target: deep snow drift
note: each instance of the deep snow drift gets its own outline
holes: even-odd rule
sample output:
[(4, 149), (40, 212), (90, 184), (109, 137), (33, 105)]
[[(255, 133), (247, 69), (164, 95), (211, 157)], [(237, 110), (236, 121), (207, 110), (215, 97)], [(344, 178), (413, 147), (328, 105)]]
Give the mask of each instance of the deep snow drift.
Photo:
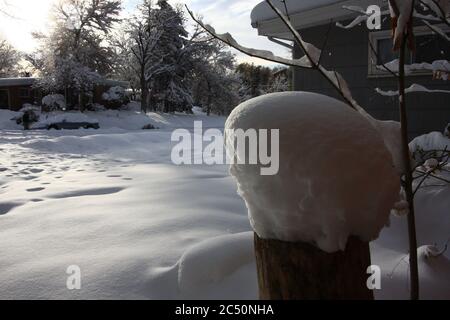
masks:
[[(133, 111), (111, 111), (95, 113), (90, 116), (99, 120), (102, 130), (36, 131), (24, 132), (10, 119), (17, 114), (0, 110), (0, 299), (180, 299), (258, 299), (252, 235), (245, 204), (236, 192), (236, 185), (229, 175), (227, 166), (175, 166), (170, 162), (171, 146), (170, 137), (173, 128), (193, 128), (193, 121), (203, 120), (204, 127), (224, 128), (225, 118), (205, 116), (197, 111), (195, 115), (169, 115), (157, 114), (141, 115)], [(383, 229), (379, 239), (372, 244), (372, 262), (381, 266), (383, 272), (382, 290), (375, 292), (378, 298), (408, 299), (408, 287), (406, 218), (392, 216), (391, 227)], [(450, 188), (429, 187), (420, 190), (417, 200), (418, 232), (420, 246), (436, 244), (441, 250), (449, 236)], [(422, 298), (450, 298), (449, 263), (450, 252), (438, 256), (421, 254), (420, 265)], [(82, 273), (82, 290), (69, 291), (66, 286), (68, 266), (79, 265)], [(149, 121), (161, 130), (141, 130)]]

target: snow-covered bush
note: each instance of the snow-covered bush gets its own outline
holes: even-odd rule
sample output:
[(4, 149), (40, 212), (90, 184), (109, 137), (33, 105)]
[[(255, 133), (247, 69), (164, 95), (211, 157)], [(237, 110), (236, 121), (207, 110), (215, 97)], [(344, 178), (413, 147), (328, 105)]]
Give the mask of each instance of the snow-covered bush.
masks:
[(232, 164), (231, 173), (237, 181), (239, 192), (246, 202), (249, 212), (251, 224), (258, 235), (265, 239), (275, 239), (293, 242), (306, 242), (314, 244), (326, 252), (344, 250), (349, 236), (357, 236), (366, 241), (375, 240), (382, 229), (388, 222), (390, 211), (398, 199), (400, 184), (398, 174), (393, 165), (392, 156), (386, 147), (380, 134), (365, 117), (352, 110), (345, 104), (332, 98), (317, 94), (300, 92), (270, 94), (247, 101), (236, 108), (226, 122), (226, 148), (231, 149), (234, 144), (234, 139), (230, 138), (229, 130), (268, 129), (280, 129), (279, 156), (280, 165), (279, 172), (273, 176), (262, 176), (259, 171), (264, 165)]
[(446, 127), (444, 131), (444, 135), (449, 138), (450, 138), (450, 122)]
[(29, 122), (31, 123), (36, 122), (39, 120), (40, 114), (41, 112), (40, 107), (30, 104), (24, 104), (22, 108), (19, 111), (19, 115), (13, 118), (13, 120), (15, 120), (17, 124), (22, 124), (24, 115), (27, 114)]
[(31, 104), (25, 103), (27, 104), (23, 104), (23, 106), (19, 111), (19, 112), (24, 113), (24, 112), (32, 110), (33, 111), (36, 113), (40, 113), (42, 107)]
[(107, 92), (103, 93), (102, 98), (105, 103), (106, 106), (110, 108), (117, 109), (129, 103), (130, 101), (129, 97), (127, 96), (126, 91), (123, 87), (117, 86), (113, 87), (111, 87)]
[(50, 112), (60, 110), (66, 110), (66, 105), (64, 96), (60, 94), (52, 94), (45, 96), (42, 100), (42, 110), (46, 112)]

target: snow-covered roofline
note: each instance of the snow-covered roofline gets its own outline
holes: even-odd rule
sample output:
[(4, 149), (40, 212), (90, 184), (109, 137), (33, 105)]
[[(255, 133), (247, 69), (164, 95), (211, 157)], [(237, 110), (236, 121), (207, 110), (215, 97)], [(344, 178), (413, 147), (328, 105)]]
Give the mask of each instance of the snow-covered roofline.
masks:
[(25, 85), (25, 86), (34, 84), (35, 83), (37, 79), (35, 78), (31, 78), (27, 77), (29, 78), (0, 78), (0, 87), (19, 86), (21, 86)]
[[(341, 21), (352, 17), (356, 14), (343, 8), (343, 6), (359, 6), (365, 9), (370, 5), (385, 5), (385, 1), (381, 0), (290, 0), (286, 0), (286, 4), (291, 21), (296, 28), (301, 29), (315, 26), (327, 23), (331, 20), (336, 21)], [(284, 25), (273, 10), (272, 10), (264, 0), (254, 8), (251, 15), (252, 26), (258, 30), (259, 35), (268, 36), (274, 36), (289, 39), (291, 36)], [(274, 4), (283, 12), (285, 12), (284, 4), (280, 1), (274, 1)]]

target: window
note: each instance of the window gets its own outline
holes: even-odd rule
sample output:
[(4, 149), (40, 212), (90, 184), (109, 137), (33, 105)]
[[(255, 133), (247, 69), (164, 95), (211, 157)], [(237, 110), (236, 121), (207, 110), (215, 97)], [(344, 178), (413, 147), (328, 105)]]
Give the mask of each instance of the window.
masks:
[[(406, 56), (406, 62), (407, 64), (428, 62), (426, 63), (431, 63), (436, 60), (448, 60), (450, 57), (450, 42), (444, 40), (438, 35), (434, 33), (427, 27), (414, 27), (416, 46), (415, 52), (410, 52), (408, 49)], [(392, 50), (393, 45), (391, 35), (391, 30), (375, 32), (369, 34), (369, 39), (377, 53), (376, 55), (370, 47), (369, 50), (369, 68), (368, 72), (369, 76), (390, 76), (390, 74), (385, 70), (377, 68), (377, 66), (394, 60), (398, 58), (399, 53)], [(411, 73), (417, 75), (430, 74), (430, 71), (415, 71)], [(442, 29), (450, 34), (450, 28), (442, 26)]]
[(19, 91), (19, 97), (22, 98), (30, 98), (30, 89), (28, 88), (20, 88)]

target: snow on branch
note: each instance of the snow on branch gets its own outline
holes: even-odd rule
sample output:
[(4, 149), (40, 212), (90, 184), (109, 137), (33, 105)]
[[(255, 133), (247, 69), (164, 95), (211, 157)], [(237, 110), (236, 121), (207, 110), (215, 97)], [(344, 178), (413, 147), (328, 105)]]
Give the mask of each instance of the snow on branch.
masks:
[(450, 13), (450, 2), (447, 0), (419, 0), (419, 3), (424, 7), (431, 11), (439, 20), (446, 24), (450, 26), (450, 19), (449, 21)]
[[(358, 25), (363, 22), (367, 21), (370, 17), (370, 16), (367, 11), (366, 11), (362, 8), (358, 6), (342, 6), (342, 8), (359, 14), (354, 20), (349, 23), (350, 24), (345, 25), (340, 22), (336, 22), (336, 26), (340, 28), (346, 29), (350, 29)], [(384, 16), (389, 14), (388, 10), (380, 12), (382, 16)]]
[(205, 25), (201, 20), (197, 19), (191, 10), (186, 6), (187, 10), (189, 14), (195, 22), (199, 25), (212, 36), (237, 50), (250, 56), (260, 58), (264, 60), (279, 63), (285, 65), (296, 67), (305, 68), (311, 68), (313, 67), (309, 60), (305, 57), (298, 59), (288, 59), (280, 57), (275, 55), (270, 51), (265, 50), (261, 50), (245, 47), (241, 45), (234, 39), (232, 35), (228, 33), (222, 34), (218, 34), (213, 27), (209, 25)]
[(358, 15), (353, 21), (346, 25), (345, 25), (340, 22), (336, 22), (336, 26), (340, 28), (346, 29), (350, 29), (362, 23), (363, 22), (367, 21), (368, 17), (367, 15)]
[[(450, 94), (450, 90), (432, 90), (418, 84), (412, 84), (409, 88), (405, 89), (405, 93), (421, 92), (424, 93), (441, 93)], [(396, 96), (400, 95), (398, 91), (384, 91), (379, 88), (376, 88), (375, 91), (379, 94), (383, 96), (387, 96), (389, 97)]]
[[(450, 62), (446, 60), (437, 60), (430, 63), (416, 63), (408, 65), (405, 65), (405, 73), (408, 75), (413, 72), (424, 71), (428, 71), (432, 72), (436, 75), (441, 75), (437, 78), (441, 78), (443, 80), (448, 80), (448, 75), (450, 72)], [(377, 66), (377, 69), (388, 69), (392, 72), (396, 73), (399, 69), (399, 61), (400, 60), (396, 59), (381, 66)]]

